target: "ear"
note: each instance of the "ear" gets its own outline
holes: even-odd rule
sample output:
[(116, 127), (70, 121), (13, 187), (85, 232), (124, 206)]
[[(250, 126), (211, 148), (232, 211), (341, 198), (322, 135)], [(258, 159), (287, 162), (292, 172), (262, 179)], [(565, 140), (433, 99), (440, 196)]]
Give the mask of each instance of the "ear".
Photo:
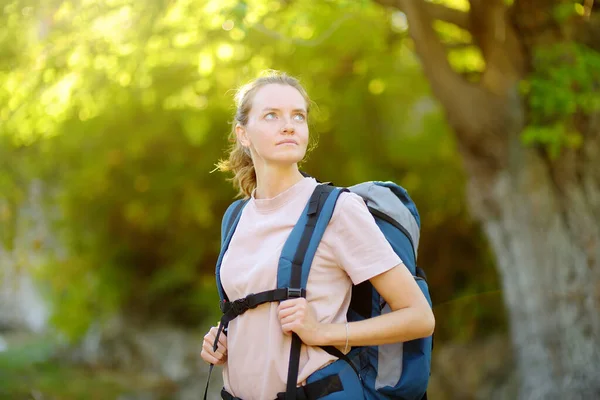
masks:
[(238, 124), (236, 124), (235, 130), (237, 139), (240, 144), (245, 147), (249, 147), (250, 146), (250, 142), (248, 139), (246, 130), (242, 125)]

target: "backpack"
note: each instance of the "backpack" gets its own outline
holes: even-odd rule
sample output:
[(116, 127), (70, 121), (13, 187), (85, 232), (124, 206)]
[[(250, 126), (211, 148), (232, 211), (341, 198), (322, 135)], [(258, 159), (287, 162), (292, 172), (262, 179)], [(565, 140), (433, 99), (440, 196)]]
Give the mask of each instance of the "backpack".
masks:
[[(317, 248), (332, 215), (339, 195), (346, 190), (355, 193), (363, 198), (377, 225), (395, 251), (410, 271), (431, 306), (431, 300), (424, 271), (416, 265), (420, 228), (420, 218), (416, 207), (405, 189), (392, 182), (371, 181), (346, 188), (340, 188), (327, 184), (318, 184), (284, 245), (279, 261), (276, 289), (248, 296), (231, 302), (225, 294), (220, 281), (220, 268), (222, 259), (230, 242), (247, 200), (239, 200), (230, 205), (224, 215), (221, 230), (221, 249), (216, 268), (216, 280), (223, 314), (215, 343), (215, 350), (220, 332), (226, 331), (228, 323), (237, 316), (266, 302), (283, 300), (306, 295), (306, 285), (311, 264)], [(278, 399), (294, 400), (298, 398), (317, 399), (335, 392), (340, 392), (340, 399), (351, 397), (346, 394), (361, 389), (368, 400), (391, 399), (416, 400), (425, 399), (430, 373), (433, 336), (415, 340), (377, 346), (355, 347), (346, 355), (333, 346), (326, 346), (322, 348), (340, 359), (309, 376), (300, 396), (296, 387), (299, 364), (301, 341), (297, 335), (293, 333), (286, 392), (278, 394)], [(353, 287), (351, 302), (347, 315), (348, 322), (361, 320), (390, 312), (390, 308), (368, 280)]]

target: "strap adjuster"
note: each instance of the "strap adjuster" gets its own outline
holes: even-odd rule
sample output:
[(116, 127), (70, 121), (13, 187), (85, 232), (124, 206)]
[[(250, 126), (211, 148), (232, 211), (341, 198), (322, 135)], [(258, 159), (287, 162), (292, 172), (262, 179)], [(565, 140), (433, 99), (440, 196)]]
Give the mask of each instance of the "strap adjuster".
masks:
[(223, 302), (221, 309), (224, 314), (232, 313), (235, 317), (243, 314), (248, 310), (257, 306), (256, 304), (251, 304), (251, 299), (255, 294), (250, 294), (245, 297), (238, 299), (232, 302)]
[(219, 305), (220, 309), (223, 314), (226, 313), (229, 308), (229, 302), (226, 300), (222, 300)]
[(244, 313), (249, 309), (248, 297), (244, 297), (236, 300), (231, 303), (231, 308), (236, 315), (240, 315)]
[(288, 299), (291, 298), (298, 298), (303, 297), (303, 290), (299, 288), (287, 288), (287, 295)]

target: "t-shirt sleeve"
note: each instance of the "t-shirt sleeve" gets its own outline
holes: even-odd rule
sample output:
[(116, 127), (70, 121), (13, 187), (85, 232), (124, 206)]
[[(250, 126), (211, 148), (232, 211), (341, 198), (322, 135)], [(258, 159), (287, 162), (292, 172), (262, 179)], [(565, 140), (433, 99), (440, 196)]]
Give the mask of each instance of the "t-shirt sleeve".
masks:
[(383, 234), (377, 226), (373, 217), (368, 210), (366, 205), (361, 197), (353, 193), (343, 193), (339, 200), (331, 220), (334, 236), (332, 240), (332, 250), (336, 260), (349, 276), (355, 285), (391, 269), (402, 262), (399, 256), (395, 253)]

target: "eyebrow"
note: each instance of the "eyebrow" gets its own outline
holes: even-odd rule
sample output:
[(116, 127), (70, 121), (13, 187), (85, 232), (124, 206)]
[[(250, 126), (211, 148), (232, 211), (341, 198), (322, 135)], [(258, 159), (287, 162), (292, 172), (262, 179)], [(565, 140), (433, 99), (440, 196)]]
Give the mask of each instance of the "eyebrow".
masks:
[[(269, 111), (281, 111), (280, 109), (271, 107), (267, 107), (263, 109), (262, 112)], [(297, 109), (293, 109), (292, 112), (298, 112), (307, 113), (307, 110), (303, 108), (295, 108)]]

